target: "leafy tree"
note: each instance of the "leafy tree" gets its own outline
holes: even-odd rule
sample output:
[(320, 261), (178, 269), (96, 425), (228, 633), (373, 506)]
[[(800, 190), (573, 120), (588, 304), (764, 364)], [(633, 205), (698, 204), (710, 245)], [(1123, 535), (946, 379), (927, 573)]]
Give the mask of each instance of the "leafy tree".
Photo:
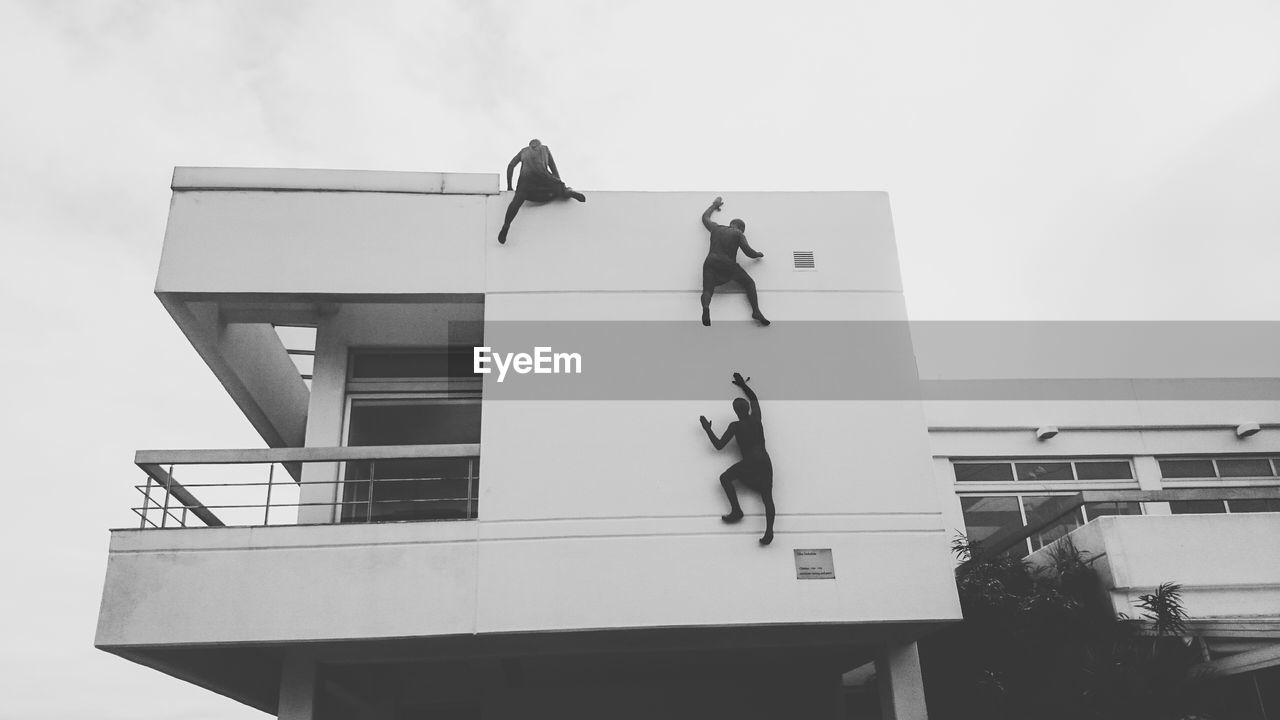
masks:
[(1170, 582), (1138, 600), (1139, 618), (1113, 614), (1107, 595), (1085, 555), (1064, 538), (1051, 547), (1049, 566), (1037, 571), (1021, 559), (1006, 555), (984, 558), (978, 546), (961, 536), (952, 545), (960, 562), (956, 580), (965, 620), (920, 642), (929, 712), (933, 720), (1008, 719), (1180, 720), (1198, 709), (1200, 684), (1190, 669), (1201, 660), (1194, 646), (1184, 639), (1186, 615), (1179, 585)]

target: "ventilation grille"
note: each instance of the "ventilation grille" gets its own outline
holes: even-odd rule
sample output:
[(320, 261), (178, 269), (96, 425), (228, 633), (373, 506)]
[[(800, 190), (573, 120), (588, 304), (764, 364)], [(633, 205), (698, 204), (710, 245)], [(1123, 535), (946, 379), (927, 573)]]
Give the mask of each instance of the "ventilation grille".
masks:
[(813, 251), (793, 251), (793, 257), (794, 269), (799, 270), (816, 270), (815, 256)]

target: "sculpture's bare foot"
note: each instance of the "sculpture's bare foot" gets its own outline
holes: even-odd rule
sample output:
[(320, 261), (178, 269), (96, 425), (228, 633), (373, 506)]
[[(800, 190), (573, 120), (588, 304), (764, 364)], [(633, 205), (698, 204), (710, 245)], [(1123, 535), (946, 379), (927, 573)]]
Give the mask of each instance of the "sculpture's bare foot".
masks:
[(771, 323), (763, 314), (757, 311), (753, 313), (752, 317), (762, 326), (769, 326)]
[(733, 511), (726, 515), (721, 516), (722, 521), (730, 524), (739, 522), (744, 516), (741, 510)]
[(570, 190), (568, 193), (569, 197), (580, 202), (586, 202), (586, 198), (584, 194), (574, 191)]
[(705, 326), (710, 326), (711, 322), (709, 308), (704, 308), (702, 312), (701, 323)]
[(507, 237), (508, 232), (507, 228), (503, 228), (500, 232), (498, 236), (498, 240), (499, 244), (505, 244)]
[(773, 531), (768, 531), (760, 538), (759, 543), (764, 546), (768, 545), (772, 542), (773, 538)]

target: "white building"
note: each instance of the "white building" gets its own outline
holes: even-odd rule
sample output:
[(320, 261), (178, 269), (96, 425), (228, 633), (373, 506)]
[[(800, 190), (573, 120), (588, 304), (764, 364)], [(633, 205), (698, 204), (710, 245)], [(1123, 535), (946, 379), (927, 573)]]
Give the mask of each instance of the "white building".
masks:
[[(284, 718), (537, 717), (842, 717), (844, 672), (874, 661), (885, 717), (925, 717), (915, 639), (960, 615), (947, 544), (956, 519), (946, 515), (929, 436), (910, 343), (887, 196), (880, 192), (726, 194), (725, 218), (741, 215), (765, 261), (749, 265), (774, 326), (758, 328), (740, 294), (721, 292), (713, 302), (713, 327), (698, 325), (700, 266), (708, 238), (698, 218), (713, 196), (702, 193), (591, 193), (586, 205), (525, 206), (505, 247), (494, 242), (506, 204), (494, 175), (179, 168), (155, 293), (271, 449), (138, 452), (137, 463), (147, 473), (138, 529), (114, 530), (96, 645)], [(721, 432), (729, 419), (735, 370), (749, 376), (760, 395), (776, 476), (777, 538), (762, 548), (760, 502), (744, 491), (745, 522), (725, 526), (726, 501), (716, 478), (737, 457), (712, 449), (696, 420), (706, 414)], [(546, 345), (582, 356), (580, 375), (471, 376), (468, 360), (481, 343), (504, 353)], [(280, 326), (314, 327), (314, 347), (286, 348)]]
[[(1280, 384), (1268, 355), (1247, 342), (1197, 354), (1181, 329), (1123, 326), (914, 325), (909, 336), (887, 197), (880, 193), (743, 193), (726, 195), (725, 217), (741, 215), (764, 262), (748, 264), (773, 327), (755, 327), (741, 294), (718, 293), (710, 329), (696, 323), (708, 193), (591, 193), (587, 204), (525, 206), (505, 247), (494, 242), (506, 203), (495, 175), (178, 168), (156, 295), (271, 449), (138, 452), (145, 475), (138, 528), (114, 530), (96, 645), (283, 718), (726, 717), (854, 717), (873, 673), (883, 718), (925, 718), (915, 639), (960, 617), (948, 544), (955, 532), (1032, 552), (1069, 530), (1102, 574), (1118, 613), (1163, 581), (1180, 581), (1207, 662), (1242, 699), (1242, 719), (1280, 715)], [(696, 419), (706, 414), (722, 432), (736, 391), (727, 381), (734, 370), (754, 377), (776, 473), (777, 537), (769, 548), (755, 542), (763, 524), (758, 499), (742, 491), (747, 520), (728, 526), (718, 476), (737, 457), (712, 450)], [(544, 346), (581, 355), (582, 374), (471, 375), (474, 346), (509, 352)], [(1251, 327), (1201, 329), (1246, 339)]]
[(1276, 362), (1279, 340), (1274, 323), (1065, 323), (969, 324), (946, 327), (915, 326), (922, 379), (932, 400), (926, 403), (932, 453), (948, 525), (997, 550), (1008, 547), (1037, 564), (1048, 563), (1046, 545), (1067, 533), (1099, 573), (1116, 612), (1136, 617), (1135, 600), (1166, 582), (1181, 583), (1190, 633), (1199, 643), (1211, 685), (1234, 720), (1261, 720), (1280, 716), (1280, 382)]

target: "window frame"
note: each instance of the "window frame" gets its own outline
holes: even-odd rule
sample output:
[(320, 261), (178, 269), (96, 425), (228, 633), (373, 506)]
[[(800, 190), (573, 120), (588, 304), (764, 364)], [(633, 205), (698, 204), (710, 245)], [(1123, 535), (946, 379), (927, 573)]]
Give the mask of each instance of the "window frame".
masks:
[[(1026, 497), (1072, 496), (1086, 490), (1140, 490), (1133, 456), (1108, 455), (1104, 456), (1037, 456), (948, 458), (953, 474), (953, 491), (958, 498), (988, 497), (1012, 497), (1016, 499), (1023, 528), (1028, 527)], [(1012, 480), (995, 482), (961, 481), (956, 477), (955, 466), (967, 464), (1006, 464), (1010, 467)], [(1080, 480), (1076, 464), (1091, 462), (1123, 462), (1128, 464), (1130, 479)], [(1030, 481), (1019, 479), (1017, 465), (1063, 463), (1069, 464), (1073, 480)], [(1086, 524), (1092, 520), (1087, 507), (1082, 505), (1076, 518)], [(1026, 552), (1023, 557), (1035, 551), (1032, 535), (1024, 540)], [(1139, 515), (1147, 515), (1146, 504), (1138, 501)], [(967, 535), (968, 527), (966, 522), (965, 529)]]
[[(483, 417), (483, 384), (481, 378), (421, 377), (393, 378), (354, 378), (355, 356), (363, 352), (385, 354), (439, 352), (447, 355), (451, 349), (447, 346), (362, 346), (348, 347), (343, 396), (341, 443), (343, 447), (349, 447), (353, 404), (366, 401), (427, 401), (431, 404), (479, 405)], [(335, 522), (342, 522), (343, 500), (346, 495), (347, 462), (338, 465), (339, 482), (336, 489)], [(482, 453), (477, 451), (474, 477), (476, 506), (467, 520), (479, 520), (479, 460)]]
[[(1170, 489), (1196, 488), (1251, 487), (1268, 487), (1280, 484), (1280, 456), (1268, 453), (1254, 455), (1232, 454), (1219, 456), (1202, 454), (1190, 455), (1163, 455), (1155, 456), (1161, 475), (1161, 486)], [(1273, 474), (1266, 476), (1223, 476), (1218, 464), (1219, 460), (1258, 460), (1269, 461)], [(1165, 461), (1209, 461), (1214, 470), (1215, 475), (1211, 477), (1166, 478), (1164, 467), (1160, 464)]]

